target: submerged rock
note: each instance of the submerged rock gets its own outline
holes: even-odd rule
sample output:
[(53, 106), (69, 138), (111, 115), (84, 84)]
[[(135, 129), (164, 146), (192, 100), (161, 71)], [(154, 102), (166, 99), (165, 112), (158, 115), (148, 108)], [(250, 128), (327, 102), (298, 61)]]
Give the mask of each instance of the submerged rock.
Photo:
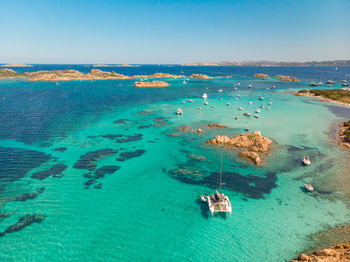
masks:
[(40, 223), (45, 217), (44, 215), (36, 214), (28, 214), (26, 215), (21, 217), (18, 222), (14, 224), (9, 226), (5, 231), (0, 233), (0, 236), (4, 236), (6, 234), (15, 232), (19, 231), (28, 226), (34, 223)]
[(214, 128), (227, 128), (227, 126), (221, 124), (211, 123), (207, 125), (209, 126), (207, 127)]

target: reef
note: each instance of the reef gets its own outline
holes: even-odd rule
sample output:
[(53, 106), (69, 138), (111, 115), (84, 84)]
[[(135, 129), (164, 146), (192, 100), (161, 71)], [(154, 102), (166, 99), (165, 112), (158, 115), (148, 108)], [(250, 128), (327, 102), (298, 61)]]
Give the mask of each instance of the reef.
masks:
[[(84, 184), (85, 186), (85, 188), (89, 188), (89, 186), (98, 182), (98, 179), (102, 178), (107, 174), (112, 174), (119, 170), (122, 167), (114, 165), (109, 165), (111, 166), (105, 166), (98, 169), (92, 174), (93, 173), (88, 173), (84, 175), (84, 177), (89, 178)], [(102, 188), (102, 183), (97, 183), (99, 184), (95, 185), (95, 188), (98, 189)]]
[(291, 260), (291, 262), (303, 261), (328, 262), (350, 261), (350, 242), (346, 242), (348, 243), (340, 244), (336, 245), (329, 248), (318, 250), (311, 254), (307, 255), (303, 253), (299, 255), (297, 259)]
[(272, 140), (269, 139), (261, 135), (260, 131), (254, 131), (256, 132), (242, 134), (238, 136), (232, 137), (231, 138), (223, 135), (219, 135), (211, 140), (207, 141), (208, 144), (220, 144), (235, 147), (233, 148), (246, 149), (240, 152), (240, 156), (249, 160), (253, 162), (254, 164), (259, 165), (262, 163), (260, 153), (269, 153), (270, 148), (272, 144)]
[(44, 215), (36, 214), (28, 214), (24, 216), (23, 216), (19, 219), (17, 223), (14, 224), (9, 226), (4, 232), (0, 232), (0, 236), (4, 236), (5, 234), (12, 233), (19, 231), (28, 226), (34, 223), (40, 223), (41, 221), (45, 219), (45, 217)]
[(95, 170), (95, 169), (97, 165), (97, 161), (101, 159), (115, 154), (118, 153), (118, 150), (111, 149), (109, 148), (105, 148), (107, 149), (103, 149), (95, 151), (89, 152), (81, 156), (79, 160), (73, 166), (74, 168), (79, 169), (83, 169), (91, 171)]
[(167, 82), (163, 81), (159, 81), (155, 80), (156, 81), (150, 81), (136, 82), (135, 81), (134, 86), (140, 88), (157, 87), (166, 87), (170, 86)]
[(299, 81), (296, 77), (290, 76), (278, 75), (274, 75), (276, 76), (272, 76), (274, 77), (272, 78), (279, 79), (282, 81), (292, 81), (296, 82)]
[(227, 126), (221, 124), (211, 123), (207, 125), (209, 126), (207, 127), (214, 128), (227, 128)]
[(48, 170), (37, 172), (33, 174), (32, 174), (31, 178), (41, 180), (43, 180), (51, 176), (52, 175), (58, 177), (62, 177), (62, 173), (67, 167), (66, 165), (62, 163), (63, 164), (57, 164), (53, 166)]
[(214, 77), (207, 76), (209, 75), (201, 74), (193, 74), (189, 77), (195, 79), (211, 79)]

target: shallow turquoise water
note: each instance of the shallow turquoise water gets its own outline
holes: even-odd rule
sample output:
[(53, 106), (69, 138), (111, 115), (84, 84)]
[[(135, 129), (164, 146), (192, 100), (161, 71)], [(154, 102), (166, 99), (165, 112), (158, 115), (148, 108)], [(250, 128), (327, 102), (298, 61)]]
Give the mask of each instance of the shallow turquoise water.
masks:
[[(265, 90), (272, 82), (236, 77), (234, 79), (192, 80), (184, 87), (181, 80), (171, 80), (171, 88), (135, 90), (131, 81), (73, 81), (62, 83), (57, 87), (52, 83), (31, 83), (16, 80), (0, 82), (1, 95), (10, 110), (1, 109), (10, 116), (6, 128), (12, 132), (3, 129), (0, 148), (7, 149), (6, 156), (18, 155), (17, 149), (44, 153), (50, 157), (35, 165), (31, 160), (22, 162), (21, 166), (29, 169), (13, 169), (13, 162), (2, 174), (0, 198), (1, 213), (12, 213), (0, 222), (1, 233), (27, 214), (41, 214), (46, 217), (39, 223), (33, 223), (17, 231), (0, 237), (0, 258), (4, 261), (182, 261), (282, 261), (294, 258), (299, 251), (312, 245), (307, 236), (330, 226), (349, 222), (350, 213), (341, 190), (332, 184), (337, 173), (344, 174), (350, 157), (330, 136), (329, 131), (335, 123), (345, 119), (344, 114), (334, 114), (339, 110), (347, 110), (333, 104), (333, 112), (323, 103), (310, 98), (293, 96), (291, 89), (300, 89), (304, 83), (287, 83), (273, 82), (278, 87), (274, 90)], [(246, 127), (257, 130), (274, 141), (274, 147), (263, 166), (255, 167), (237, 157), (236, 152), (229, 152), (221, 148), (208, 145), (204, 142), (218, 134), (236, 135), (242, 133)], [(199, 201), (200, 194), (213, 192), (217, 188), (220, 154), (224, 160), (225, 193), (230, 197), (233, 208), (232, 216), (210, 216), (206, 206)], [(24, 201), (13, 201), (16, 196), (35, 191), (44, 186), (44, 191), (35, 198)], [(247, 111), (252, 113), (263, 103), (259, 119), (243, 117), (235, 121), (234, 116)], [(84, 154), (104, 150), (94, 161), (79, 161)], [(117, 165), (119, 170), (98, 177), (96, 170)], [(59, 164), (67, 168), (57, 174), (39, 173)], [(226, 130), (209, 130), (205, 125), (212, 122), (228, 125)], [(307, 194), (301, 188), (304, 182), (312, 183), (317, 191), (313, 194)], [(314, 163), (308, 168), (300, 166), (300, 160), (307, 153)], [(186, 125), (194, 129), (203, 128), (203, 133), (179, 132), (180, 127)], [(23, 175), (16, 179), (4, 178), (4, 172)], [(197, 161), (190, 158), (191, 154), (204, 156), (206, 161)], [(202, 92), (207, 92), (209, 105), (203, 105)], [(179, 105), (185, 114), (179, 117), (174, 113)], [(179, 168), (192, 171), (188, 175), (176, 173)], [(233, 82), (241, 82), (238, 92), (233, 90)], [(15, 98), (18, 94), (24, 97), (22, 103), (16, 103)], [(8, 159), (1, 154), (0, 162), (6, 166)], [(272, 101), (271, 110), (265, 109), (271, 97)], [(254, 90), (247, 89), (248, 83), (253, 83)], [(42, 155), (33, 155), (33, 159), (43, 159)], [(258, 99), (258, 93), (266, 98), (262, 101)], [(31, 177), (48, 176), (40, 180)], [(145, 114), (139, 114), (145, 110), (153, 111)], [(245, 107), (243, 111), (238, 110), (239, 106)], [(216, 91), (223, 88), (222, 95)], [(9, 120), (16, 116), (15, 123)], [(57, 152), (56, 148), (67, 148)], [(240, 97), (236, 102), (237, 93)]]

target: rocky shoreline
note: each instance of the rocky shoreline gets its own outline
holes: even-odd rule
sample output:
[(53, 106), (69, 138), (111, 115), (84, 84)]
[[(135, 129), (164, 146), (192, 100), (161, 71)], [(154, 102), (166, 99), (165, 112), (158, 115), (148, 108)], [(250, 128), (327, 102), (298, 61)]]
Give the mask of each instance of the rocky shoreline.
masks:
[(342, 146), (346, 147), (350, 149), (350, 119), (349, 121), (341, 123), (340, 125), (339, 140), (338, 144)]
[(348, 243), (345, 243), (333, 246), (332, 247), (318, 250), (308, 255), (303, 253), (299, 255), (297, 259), (294, 259), (290, 261), (293, 262), (301, 261), (320, 262), (333, 262), (346, 261), (350, 261), (350, 242), (346, 242)]
[(310, 91), (300, 92), (305, 90), (303, 90), (295, 92), (295, 95), (299, 96), (303, 96), (312, 97), (320, 99), (325, 102), (334, 103), (339, 104), (345, 106), (350, 106), (350, 103), (343, 102), (335, 100), (334, 100), (320, 96), (316, 95)]

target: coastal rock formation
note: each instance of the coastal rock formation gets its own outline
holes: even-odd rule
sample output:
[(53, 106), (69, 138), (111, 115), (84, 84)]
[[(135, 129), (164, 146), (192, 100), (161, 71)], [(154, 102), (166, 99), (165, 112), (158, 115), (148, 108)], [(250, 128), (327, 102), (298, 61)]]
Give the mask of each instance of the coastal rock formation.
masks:
[(166, 82), (162, 81), (153, 81), (149, 82), (135, 82), (134, 86), (137, 87), (141, 88), (148, 87), (167, 87), (170, 85)]
[(181, 75), (176, 75), (165, 73), (154, 73), (156, 74), (148, 75), (135, 75), (132, 77), (137, 78), (173, 78), (175, 79), (180, 78), (184, 78), (187, 76)]
[(193, 74), (189, 77), (195, 79), (211, 79), (214, 77), (207, 76), (209, 75), (201, 74)]
[(338, 144), (344, 146), (348, 148), (350, 148), (350, 120), (346, 122), (345, 122), (340, 125), (341, 130), (340, 131), (339, 140)]
[(211, 123), (207, 125), (209, 126), (207, 127), (214, 128), (227, 128), (227, 126), (221, 124)]
[(282, 81), (299, 81), (296, 77), (290, 76), (279, 75), (275, 75), (274, 77), (273, 75), (273, 78), (280, 79)]
[(271, 77), (269, 75), (261, 73), (258, 73), (256, 74), (252, 77), (259, 78), (266, 78)]
[(350, 242), (348, 243), (337, 245), (332, 247), (319, 250), (313, 253), (308, 255), (304, 254), (300, 254), (298, 258), (290, 261), (292, 262), (303, 261), (328, 262), (349, 261), (350, 261)]
[(67, 70), (38, 71), (23, 75), (30, 81), (59, 81), (82, 80), (95, 80), (118, 79), (130, 79), (130, 77), (120, 74), (113, 72), (108, 72), (102, 71), (98, 69), (92, 69), (89, 73), (85, 74), (76, 70)]
[(242, 149), (247, 149), (240, 152), (240, 157), (245, 158), (251, 161), (257, 165), (261, 165), (262, 162), (261, 157), (258, 153), (268, 153), (272, 144), (272, 140), (269, 139), (261, 135), (260, 131), (254, 131), (256, 132), (242, 134), (238, 136), (232, 137), (231, 138), (227, 136), (221, 135), (217, 136), (211, 140), (207, 141), (208, 144), (219, 144), (236, 147)]
[(18, 73), (11, 69), (0, 69), (0, 80), (1, 78), (5, 78), (7, 79), (12, 78), (21, 77), (21, 74)]
[(341, 105), (350, 106), (350, 90), (344, 89), (326, 89), (322, 90), (318, 89), (314, 89), (312, 90), (299, 90), (299, 91), (295, 93), (295, 95), (300, 96), (307, 96), (319, 98), (326, 102), (336, 103)]
[(4, 65), (0, 65), (0, 67), (34, 67), (32, 65), (26, 64), (6, 64)]
[(218, 66), (219, 64), (211, 62), (197, 62), (195, 63), (189, 63), (183, 64), (180, 66)]

